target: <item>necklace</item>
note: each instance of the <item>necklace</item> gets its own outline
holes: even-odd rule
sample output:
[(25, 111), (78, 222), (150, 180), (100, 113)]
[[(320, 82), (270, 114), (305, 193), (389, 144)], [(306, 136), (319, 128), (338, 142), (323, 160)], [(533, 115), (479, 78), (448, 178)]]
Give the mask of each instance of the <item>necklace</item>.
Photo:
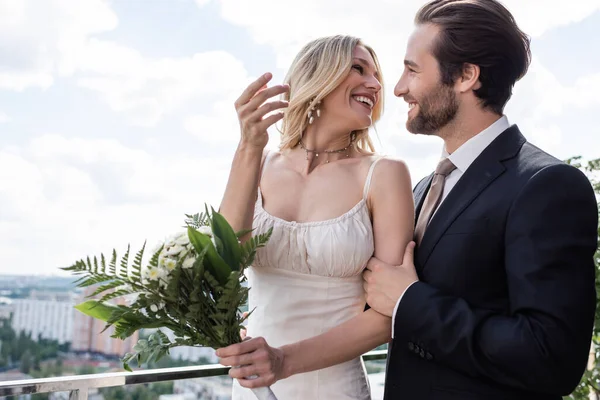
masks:
[(306, 160), (308, 160), (308, 153), (314, 153), (318, 159), (320, 153), (324, 153), (328, 155), (326, 163), (330, 163), (329, 156), (331, 154), (337, 154), (341, 153), (346, 152), (346, 158), (349, 158), (350, 154), (349, 150), (354, 142), (356, 137), (355, 132), (351, 136), (349, 144), (343, 148), (338, 149), (334, 150), (327, 150), (319, 151), (312, 149), (308, 149), (304, 144), (301, 138), (299, 141), (300, 146), (306, 153)]

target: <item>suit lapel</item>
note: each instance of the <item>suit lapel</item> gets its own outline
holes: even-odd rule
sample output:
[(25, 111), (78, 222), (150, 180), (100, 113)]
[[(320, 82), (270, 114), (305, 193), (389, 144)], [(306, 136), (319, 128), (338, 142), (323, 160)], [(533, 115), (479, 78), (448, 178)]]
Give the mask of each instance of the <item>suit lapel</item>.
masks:
[[(502, 161), (515, 156), (525, 142), (525, 139), (514, 124), (504, 132), (489, 145), (464, 173), (437, 210), (427, 228), (417, 252), (418, 265), (424, 267), (434, 248), (450, 225), (481, 193), (487, 187), (505, 171)], [(422, 191), (422, 198), (424, 198), (426, 191)]]

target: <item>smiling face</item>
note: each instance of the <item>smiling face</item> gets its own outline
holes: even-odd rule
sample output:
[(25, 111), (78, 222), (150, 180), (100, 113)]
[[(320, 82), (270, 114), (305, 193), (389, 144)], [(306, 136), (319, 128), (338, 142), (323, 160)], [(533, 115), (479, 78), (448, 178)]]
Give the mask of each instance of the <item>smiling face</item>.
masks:
[(323, 114), (330, 118), (334, 118), (344, 121), (344, 125), (347, 125), (349, 131), (353, 131), (367, 128), (372, 125), (373, 111), (380, 101), (380, 93), (382, 86), (380, 82), (380, 75), (372, 56), (368, 50), (362, 45), (357, 45), (354, 49), (350, 72), (344, 80), (328, 95), (322, 101), (320, 107)]
[(439, 28), (432, 24), (423, 24), (417, 26), (409, 40), (404, 63), (404, 71), (394, 90), (395, 95), (404, 99), (409, 105), (406, 127), (409, 132), (431, 135), (436, 133), (449, 123), (455, 119), (459, 108), (459, 101), (453, 84), (447, 85), (442, 83), (439, 69), (439, 65), (432, 52), (432, 48), (439, 33)]

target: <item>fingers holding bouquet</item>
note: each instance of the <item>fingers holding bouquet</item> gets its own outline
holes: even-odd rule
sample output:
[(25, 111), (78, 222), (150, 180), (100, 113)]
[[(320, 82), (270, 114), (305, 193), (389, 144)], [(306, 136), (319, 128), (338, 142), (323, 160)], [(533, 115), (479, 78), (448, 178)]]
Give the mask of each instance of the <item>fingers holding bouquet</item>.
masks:
[(283, 111), (277, 112), (267, 116), (266, 115), (273, 111), (282, 109), (288, 106), (288, 102), (284, 100), (280, 100), (266, 101), (276, 96), (280, 95), (289, 91), (289, 86), (286, 84), (268, 87), (268, 83), (272, 78), (272, 73), (266, 73), (253, 82), (247, 87), (239, 98), (234, 103), (240, 124), (241, 132), (241, 140), (250, 145), (261, 148), (265, 147), (268, 141), (268, 136), (267, 129), (272, 125), (283, 118)]
[(222, 365), (234, 367), (229, 370), (229, 376), (238, 380), (241, 386), (249, 388), (254, 388), (273, 385), (276, 381), (284, 378), (284, 355), (281, 349), (269, 346), (265, 339), (261, 337), (255, 338), (247, 338), (243, 342), (223, 348), (217, 350), (216, 354), (219, 358), (219, 361)]

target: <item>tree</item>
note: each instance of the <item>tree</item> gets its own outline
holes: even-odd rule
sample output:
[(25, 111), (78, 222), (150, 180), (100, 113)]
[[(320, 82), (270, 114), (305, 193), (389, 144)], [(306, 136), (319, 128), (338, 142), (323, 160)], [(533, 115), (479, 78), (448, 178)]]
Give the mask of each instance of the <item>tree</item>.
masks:
[[(591, 399), (600, 400), (600, 246), (597, 250), (594, 258), (596, 266), (596, 289), (598, 302), (596, 308), (596, 313), (591, 346), (591, 354), (589, 367), (575, 391), (569, 396), (563, 399), (580, 400), (589, 400)], [(598, 175), (600, 174), (600, 159), (589, 161), (585, 166), (580, 163), (581, 157), (575, 157), (566, 161), (585, 172), (588, 176), (597, 195), (597, 199), (600, 198), (600, 179)], [(600, 236), (600, 225), (597, 232)]]
[(33, 358), (30, 351), (26, 350), (23, 354), (20, 360), (20, 371), (25, 374), (29, 374), (30, 371), (32, 367), (33, 359)]
[(40, 371), (41, 369), (41, 364), (40, 366), (41, 358), (40, 353), (38, 352), (36, 352), (34, 356), (33, 369), (37, 371)]

